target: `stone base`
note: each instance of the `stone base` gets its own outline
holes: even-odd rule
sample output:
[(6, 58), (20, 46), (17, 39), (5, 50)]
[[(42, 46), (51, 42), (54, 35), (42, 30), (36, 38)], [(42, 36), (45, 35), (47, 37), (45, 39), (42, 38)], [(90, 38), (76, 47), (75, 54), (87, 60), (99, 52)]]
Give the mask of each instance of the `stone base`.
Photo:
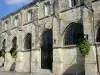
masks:
[(91, 46), (90, 50), (89, 55), (88, 54), (85, 58), (85, 75), (98, 75), (97, 72), (97, 64), (96, 55), (96, 51), (95, 46)]
[(14, 61), (12, 58), (12, 57), (10, 53), (6, 53), (5, 56), (5, 60), (4, 67), (5, 71), (8, 71), (12, 70), (12, 65)]

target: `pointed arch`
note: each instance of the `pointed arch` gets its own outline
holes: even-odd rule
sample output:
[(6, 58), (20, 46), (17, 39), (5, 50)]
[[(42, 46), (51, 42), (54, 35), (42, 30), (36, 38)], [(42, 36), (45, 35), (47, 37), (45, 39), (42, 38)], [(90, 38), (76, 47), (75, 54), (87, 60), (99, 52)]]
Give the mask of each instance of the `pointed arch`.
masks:
[(64, 45), (70, 45), (77, 44), (78, 39), (80, 38), (84, 38), (83, 27), (83, 25), (79, 23), (78, 23), (73, 22), (69, 24), (66, 28), (64, 32)]
[(51, 69), (52, 71), (52, 67), (53, 55), (53, 39), (52, 35), (53, 37), (52, 33), (52, 29), (45, 29), (44, 33), (43, 31), (41, 38), (42, 36), (41, 42), (42, 40), (41, 49), (41, 68), (46, 69)]
[(17, 48), (17, 37), (14, 37), (12, 40), (12, 47), (15, 51)]
[(32, 35), (31, 33), (27, 33), (25, 37), (24, 46), (25, 49), (27, 50), (31, 50), (31, 47)]

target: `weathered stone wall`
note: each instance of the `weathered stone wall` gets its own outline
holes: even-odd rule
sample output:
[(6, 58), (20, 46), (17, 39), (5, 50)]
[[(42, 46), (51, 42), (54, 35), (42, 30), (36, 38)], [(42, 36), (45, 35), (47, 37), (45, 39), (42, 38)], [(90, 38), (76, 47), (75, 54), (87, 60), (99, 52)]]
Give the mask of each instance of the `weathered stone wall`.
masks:
[[(6, 71), (8, 71), (10, 70), (13, 63), (15, 62), (16, 64), (14, 70), (17, 72), (30, 72), (30, 70), (33, 72), (39, 72), (41, 69), (41, 49), (42, 35), (46, 29), (52, 29), (53, 31), (53, 64), (52, 62), (53, 69), (53, 73), (56, 74), (60, 75), (65, 74), (65, 75), (74, 74), (79, 74), (84, 75), (84, 70), (86, 73), (86, 75), (90, 74), (91, 75), (97, 75), (97, 69), (96, 50), (97, 50), (98, 58), (98, 65), (100, 65), (99, 56), (100, 55), (99, 50), (99, 46), (98, 44), (97, 49), (95, 48), (91, 46), (90, 54), (86, 57), (86, 59), (80, 54), (79, 49), (75, 46), (77, 45), (71, 46), (63, 46), (64, 40), (65, 31), (70, 24), (71, 22), (79, 23), (83, 24), (84, 28), (84, 34), (88, 34), (88, 39), (91, 44), (92, 42), (93, 37), (92, 34), (92, 23), (93, 25), (92, 17), (92, 13), (87, 8), (82, 6), (70, 9), (68, 6), (68, 0), (59, 0), (59, 8), (56, 8), (56, 13), (58, 13), (58, 16), (53, 14), (53, 8), (54, 7), (50, 6), (52, 8), (49, 17), (45, 17), (44, 14), (44, 3), (48, 1), (49, 0), (44, 0), (46, 1), (35, 4), (38, 6), (34, 6), (26, 9), (23, 9), (19, 12), (21, 13), (16, 13), (16, 14), (11, 16), (9, 20), (11, 25), (8, 26), (8, 30), (5, 30), (4, 27), (4, 21), (6, 20), (3, 21), (1, 29), (2, 31), (1, 38), (0, 36), (1, 41), (0, 45), (2, 46), (2, 42), (5, 38), (6, 40), (6, 49), (5, 62), (4, 67)], [(95, 2), (91, 5), (93, 5), (94, 13), (94, 21), (95, 29), (99, 28), (98, 27), (98, 23), (100, 19), (99, 17), (100, 13), (99, 11), (100, 5), (100, 1), (96, 2)], [(26, 37), (27, 33), (31, 33), (32, 35), (32, 51), (26, 51), (24, 47), (25, 35)], [(17, 37), (17, 57), (15, 60), (11, 57), (10, 53), (8, 53), (12, 46), (12, 39), (15, 37)], [(27, 11), (31, 9), (35, 10), (35, 8), (37, 9), (37, 13), (34, 14), (37, 15), (36, 21), (29, 23), (27, 21)], [(15, 15), (19, 15), (21, 21), (18, 27), (16, 27), (15, 28), (13, 19)], [(52, 1), (50, 0), (51, 5), (53, 5), (53, 0)], [(97, 31), (94, 33), (96, 33)], [(96, 40), (96, 37), (95, 38)]]

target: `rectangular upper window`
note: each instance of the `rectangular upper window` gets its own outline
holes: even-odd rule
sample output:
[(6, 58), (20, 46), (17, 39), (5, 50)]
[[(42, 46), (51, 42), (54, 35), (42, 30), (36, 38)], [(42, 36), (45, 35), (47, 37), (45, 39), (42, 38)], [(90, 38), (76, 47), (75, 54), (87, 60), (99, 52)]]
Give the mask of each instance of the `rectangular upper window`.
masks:
[(31, 22), (33, 19), (32, 14), (33, 14), (31, 9), (30, 11), (29, 9), (28, 14), (28, 22)]
[(19, 20), (18, 16), (15, 16), (15, 21), (14, 19), (15, 26), (18, 26), (19, 22)]
[(46, 2), (44, 6), (44, 12), (45, 16), (49, 16), (50, 14), (50, 2)]
[(9, 21), (5, 21), (5, 30), (7, 30), (8, 22)]
[(68, 0), (69, 2), (69, 7), (73, 7), (77, 5), (78, 1), (79, 0)]

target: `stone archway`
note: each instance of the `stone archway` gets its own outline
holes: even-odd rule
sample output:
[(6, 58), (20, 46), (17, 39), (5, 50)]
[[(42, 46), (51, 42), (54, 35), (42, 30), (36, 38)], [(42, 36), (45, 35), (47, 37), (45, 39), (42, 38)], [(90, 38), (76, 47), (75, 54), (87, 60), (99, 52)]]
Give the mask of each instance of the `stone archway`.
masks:
[(17, 48), (17, 38), (15, 36), (12, 41), (12, 47), (15, 51)]
[(31, 45), (32, 37), (31, 39), (32, 35), (29, 33), (25, 36), (24, 49), (31, 50)]
[(44, 69), (48, 69), (52, 70), (53, 54), (53, 50), (52, 46), (53, 48), (52, 39), (53, 39), (52, 36), (52, 30), (49, 30), (49, 29), (45, 31), (42, 36), (42, 40), (40, 41), (42, 41), (41, 48), (41, 68)]
[(73, 23), (68, 24), (70, 25), (65, 29), (64, 41), (63, 39), (64, 43), (64, 45), (70, 45), (77, 44), (77, 43), (80, 38), (84, 38), (83, 25), (79, 23), (71, 22)]

